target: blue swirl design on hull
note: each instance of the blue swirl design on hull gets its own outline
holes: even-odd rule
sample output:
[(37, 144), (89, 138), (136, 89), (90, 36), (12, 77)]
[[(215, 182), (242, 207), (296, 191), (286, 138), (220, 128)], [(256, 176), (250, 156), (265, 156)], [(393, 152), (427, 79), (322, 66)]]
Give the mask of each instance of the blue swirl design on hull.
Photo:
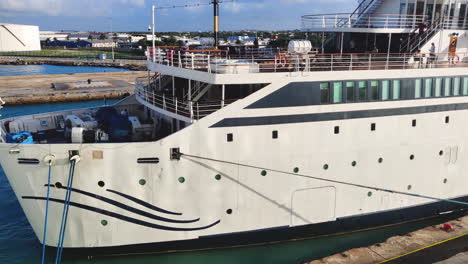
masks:
[[(170, 231), (197, 231), (207, 229), (219, 224), (222, 220), (218, 220), (211, 224), (206, 226), (199, 227), (183, 228), (166, 226), (152, 223), (131, 217), (99, 208), (74, 202), (70, 202), (70, 206), (93, 212), (111, 217), (131, 223), (155, 229)], [(96, 199), (133, 213), (156, 220), (171, 223), (178, 223), (185, 224), (197, 222), (201, 219), (200, 218), (189, 220), (179, 220), (171, 219), (155, 215), (119, 202), (102, 196), (74, 188), (70, 188), (71, 191), (77, 193)], [(177, 213), (165, 210), (138, 199), (129, 195), (108, 189), (107, 191), (117, 194), (129, 200), (146, 207), (159, 212), (175, 215), (182, 215), (182, 213)], [(22, 199), (29, 200), (46, 200), (46, 197), (28, 196), (22, 196)], [(63, 204), (65, 200), (50, 198), (50, 202), (60, 203)], [(60, 189), (67, 190), (67, 187), (59, 186), (52, 186)]]

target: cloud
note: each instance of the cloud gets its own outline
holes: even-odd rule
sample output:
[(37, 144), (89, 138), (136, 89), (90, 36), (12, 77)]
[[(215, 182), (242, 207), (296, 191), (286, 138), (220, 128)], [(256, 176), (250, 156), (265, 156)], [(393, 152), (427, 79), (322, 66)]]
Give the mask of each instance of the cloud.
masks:
[(128, 7), (145, 7), (145, 0), (0, 0), (0, 13), (4, 14), (8, 14), (12, 16), (16, 14), (23, 15), (35, 15), (66, 16), (80, 16), (103, 15), (108, 15), (112, 12), (112, 8), (124, 5)]

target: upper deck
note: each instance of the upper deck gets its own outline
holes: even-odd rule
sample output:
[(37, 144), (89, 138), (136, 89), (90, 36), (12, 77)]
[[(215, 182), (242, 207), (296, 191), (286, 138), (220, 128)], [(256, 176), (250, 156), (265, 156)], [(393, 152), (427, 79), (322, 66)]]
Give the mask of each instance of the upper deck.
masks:
[(303, 54), (288, 53), (281, 50), (277, 50), (260, 53), (254, 53), (247, 55), (233, 55), (223, 51), (194, 50), (188, 51), (173, 49), (162, 49), (156, 49), (155, 56), (148, 56), (148, 66), (151, 71), (158, 72), (164, 75), (168, 75), (215, 84), (243, 84), (266, 83), (285, 76), (297, 76), (311, 72), (340, 71), (404, 70), (434, 68), (447, 68), (468, 67), (468, 54), (464, 53), (451, 54), (447, 53), (436, 54), (432, 57), (427, 53), (411, 54), (365, 53), (322, 54), (314, 52)]

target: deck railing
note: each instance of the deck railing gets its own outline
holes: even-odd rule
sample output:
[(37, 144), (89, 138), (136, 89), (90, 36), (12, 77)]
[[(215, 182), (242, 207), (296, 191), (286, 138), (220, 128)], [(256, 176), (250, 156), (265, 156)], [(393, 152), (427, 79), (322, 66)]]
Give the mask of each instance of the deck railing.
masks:
[(183, 117), (188, 118), (193, 121), (201, 119), (238, 100), (227, 100), (205, 101), (194, 102), (180, 99), (176, 97), (166, 95), (165, 92), (157, 91), (150, 85), (146, 84), (141, 80), (137, 79), (136, 84), (135, 95), (137, 96), (149, 104), (161, 109)]
[(302, 29), (317, 29), (324, 28), (322, 29), (337, 28), (371, 28), (394, 29), (414, 29), (417, 25), (426, 21), (426, 16), (422, 15), (411, 15), (389, 14), (346, 13), (340, 13), (336, 14), (310, 15), (302, 16)]
[(220, 74), (272, 73), (277, 72), (305, 72), (328, 71), (374, 70), (429, 68), (468, 67), (468, 61), (467, 54), (463, 53), (451, 54), (453, 53), (442, 53), (431, 56), (428, 52), (416, 54), (360, 53), (340, 54), (318, 54), (314, 53), (304, 54), (294, 54), (284, 53), (273, 55), (254, 55), (242, 56), (214, 55), (202, 53), (175, 51), (168, 51), (160, 50), (156, 55), (154, 59), (157, 64), (206, 72)]

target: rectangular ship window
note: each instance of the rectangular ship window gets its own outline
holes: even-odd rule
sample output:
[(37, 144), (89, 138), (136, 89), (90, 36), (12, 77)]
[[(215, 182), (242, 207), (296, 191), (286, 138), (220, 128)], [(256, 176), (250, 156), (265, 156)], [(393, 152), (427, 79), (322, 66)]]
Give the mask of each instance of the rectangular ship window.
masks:
[(455, 96), (459, 96), (460, 94), (460, 77), (455, 77), (453, 80), (453, 95)]
[(231, 133), (227, 134), (227, 142), (233, 142), (233, 135), (234, 134)]
[(427, 78), (429, 79), (425, 79), (425, 86), (424, 84), (425, 88), (424, 97), (427, 98), (433, 97), (432, 96), (432, 90), (433, 82), (432, 78)]
[(334, 134), (339, 134), (340, 132), (340, 127), (339, 126), (335, 126), (334, 129)]
[(449, 96), (451, 95), (451, 85), (452, 81), (450, 77), (448, 77), (444, 79), (444, 96), (448, 97)]
[(440, 97), (442, 94), (442, 78), (436, 78), (435, 81), (435, 97)]
[(359, 101), (367, 101), (367, 81), (359, 81), (358, 84), (358, 91)]
[(333, 85), (333, 103), (342, 103), (343, 101), (343, 83), (341, 82), (334, 82)]
[(374, 101), (378, 100), (379, 96), (379, 82), (377, 81), (371, 81), (370, 84), (370, 89), (371, 87), (370, 94), (370, 100)]
[(390, 81), (388, 80), (383, 80), (382, 83), (382, 90), (381, 99), (385, 101), (390, 99)]
[(421, 98), (422, 92), (422, 80), (420, 79), (416, 79), (415, 82), (415, 93), (414, 98)]
[(463, 80), (463, 95), (468, 95), (468, 77), (464, 77)]
[(278, 137), (278, 131), (274, 130), (276, 131), (272, 131), (272, 137), (273, 139), (277, 139)]
[(330, 100), (329, 101), (330, 93), (330, 87), (329, 83), (321, 83), (320, 86), (320, 92), (321, 104), (328, 104)]
[[(347, 102), (354, 102), (355, 100), (355, 83), (353, 82), (346, 82), (346, 86)], [(467, 79), (468, 81), (468, 78)]]
[(393, 90), (392, 98), (393, 100), (397, 100), (401, 98), (401, 81), (399, 80), (393, 80)]

